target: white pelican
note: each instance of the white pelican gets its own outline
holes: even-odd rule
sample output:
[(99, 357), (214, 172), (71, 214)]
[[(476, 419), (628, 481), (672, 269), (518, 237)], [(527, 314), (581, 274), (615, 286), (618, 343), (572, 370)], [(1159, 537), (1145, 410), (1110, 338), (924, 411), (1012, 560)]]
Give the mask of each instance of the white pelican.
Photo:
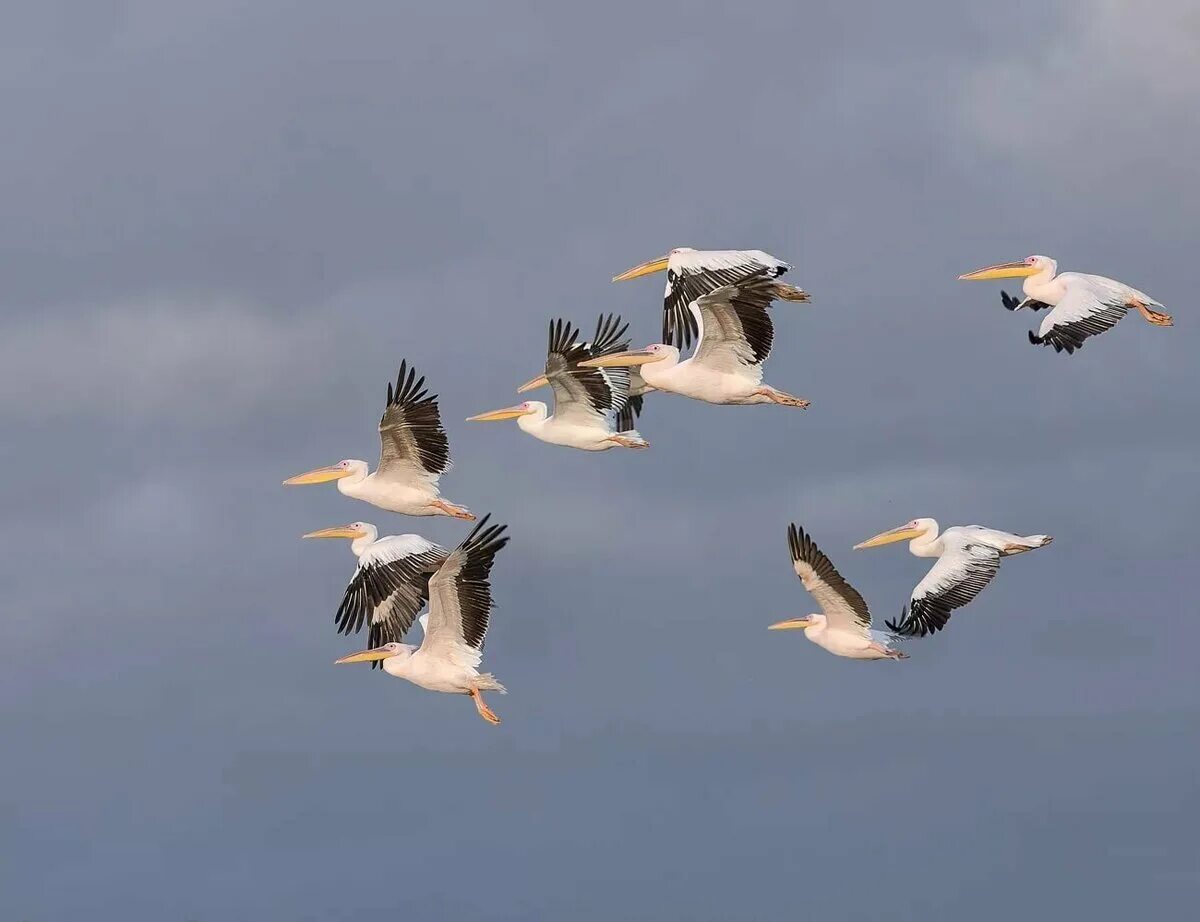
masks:
[[(724, 286), (738, 283), (751, 274), (764, 273), (771, 279), (777, 278), (793, 267), (761, 250), (700, 250), (683, 247), (671, 250), (668, 255), (638, 265), (614, 277), (614, 283), (666, 270), (667, 280), (664, 294), (663, 343), (687, 349), (697, 335), (697, 320), (688, 309), (691, 302)], [(806, 302), (811, 299), (805, 291), (785, 283), (776, 283), (772, 297), (785, 300)]]
[[(637, 367), (624, 367), (605, 372), (605, 374), (616, 374), (618, 384), (628, 376), (627, 398), (623, 406), (616, 412), (615, 427), (620, 434), (636, 428), (635, 424), (642, 412), (645, 394), (655, 390), (645, 383)], [(602, 316), (593, 342), (585, 342), (581, 348), (588, 353), (584, 358), (628, 349), (629, 341), (618, 342), (628, 328), (628, 324), (621, 325), (615, 333), (604, 336), (604, 324), (608, 323), (614, 330), (621, 319), (610, 316), (607, 320)], [(549, 385), (548, 371), (521, 385), (516, 392), (521, 393)], [(566, 358), (552, 351), (548, 354), (547, 370), (552, 364), (566, 368)], [(608, 340), (597, 347), (594, 342), (600, 342), (602, 338)], [(552, 325), (551, 338), (555, 334)]]
[(663, 343), (652, 344), (641, 350), (615, 353), (580, 362), (582, 366), (600, 368), (639, 366), (642, 379), (652, 388), (717, 404), (773, 404), (802, 408), (809, 406), (809, 401), (780, 391), (763, 383), (762, 365), (769, 354), (773, 339), (773, 326), (768, 309), (775, 296), (776, 283), (768, 272), (762, 271), (733, 285), (726, 285), (689, 303), (689, 309), (699, 328), (699, 337), (694, 355), (681, 362), (679, 348)]
[(647, 448), (648, 444), (634, 428), (618, 432), (609, 414), (620, 414), (628, 398), (629, 374), (625, 369), (599, 369), (581, 366), (582, 360), (628, 348), (628, 341), (619, 340), (627, 327), (620, 324), (620, 317), (600, 317), (596, 334), (590, 343), (580, 342), (572, 325), (559, 319), (550, 323), (548, 353), (544, 373), (521, 386), (521, 392), (549, 383), (554, 394), (554, 414), (549, 416), (547, 405), (537, 400), (469, 417), (468, 421), (495, 421), (515, 418), (522, 430), (545, 442), (590, 451), (602, 451), (618, 446), (628, 448)]
[(377, 470), (371, 474), (367, 461), (349, 459), (284, 480), (285, 485), (313, 484), (336, 480), (339, 492), (386, 510), (414, 516), (444, 515), (472, 521), (476, 518), (468, 509), (441, 498), (438, 486), (439, 477), (451, 467), (447, 437), (441, 422), (436, 395), (428, 395), (424, 387), (424, 379), (402, 361), (394, 390), (389, 382), (386, 408), (379, 424), (381, 452)]
[(347, 635), (360, 631), (365, 622), (369, 624), (368, 643), (373, 648), (388, 642), (402, 640), (419, 612), (428, 600), (429, 577), (446, 561), (447, 553), (443, 548), (416, 534), (379, 537), (375, 526), (362, 521), (307, 533), (303, 538), (349, 538), (358, 563), (335, 616), (338, 632)]
[(1032, 344), (1053, 346), (1056, 352), (1072, 353), (1083, 345), (1086, 338), (1105, 332), (1122, 319), (1130, 309), (1136, 309), (1146, 321), (1157, 326), (1173, 326), (1173, 317), (1155, 309), (1164, 306), (1142, 292), (1117, 281), (1096, 275), (1068, 272), (1057, 275), (1057, 262), (1048, 256), (1033, 255), (1019, 261), (990, 266), (961, 275), (959, 280), (983, 280), (1022, 277), (1025, 299), (1019, 302), (1002, 291), (1002, 301), (1011, 311), (1027, 307), (1035, 311), (1048, 307), (1053, 308), (1043, 320), (1036, 335), (1029, 331), (1029, 339)]
[(508, 542), (504, 525), (487, 526), (489, 516), (485, 516), (436, 571), (429, 582), (430, 611), (427, 619), (423, 616), (424, 637), (419, 647), (397, 642), (390, 642), (337, 659), (336, 664), (382, 661), (384, 672), (432, 691), (470, 695), (481, 717), (493, 725), (501, 721), (484, 701), (482, 691), (496, 691), (503, 694), (507, 691), (491, 674), (478, 672), (492, 607), (491, 589), (488, 578), (497, 552)]
[(794, 569), (805, 588), (816, 600), (823, 613), (785, 620), (768, 626), (770, 630), (786, 630), (803, 629), (807, 639), (837, 656), (861, 660), (906, 659), (908, 655), (892, 647), (893, 637), (870, 629), (871, 617), (867, 605), (859, 593), (845, 581), (826, 556), (803, 530), (792, 524), (788, 527), (788, 540)]
[(909, 539), (909, 550), (914, 556), (940, 558), (917, 585), (898, 623), (885, 622), (890, 630), (902, 636), (924, 636), (944, 628), (953, 611), (971, 602), (986, 586), (998, 571), (1001, 557), (1011, 556), (1049, 545), (1053, 539), (1047, 535), (1022, 536), (976, 525), (949, 527), (939, 537), (937, 520), (921, 517), (855, 545), (855, 549), (869, 548)]

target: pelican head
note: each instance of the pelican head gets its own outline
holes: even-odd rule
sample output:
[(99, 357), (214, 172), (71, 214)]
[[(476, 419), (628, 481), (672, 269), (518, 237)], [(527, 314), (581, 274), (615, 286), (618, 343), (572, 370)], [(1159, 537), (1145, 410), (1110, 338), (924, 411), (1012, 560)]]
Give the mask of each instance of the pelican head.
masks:
[(381, 646), (351, 654), (336, 660), (334, 664), (346, 664), (378, 661), (402, 655), (408, 649), (405, 645), (395, 642), (390, 642)]
[(377, 529), (373, 525), (363, 522), (355, 522), (348, 524), (326, 528), (304, 534), (302, 538), (345, 538), (355, 540), (367, 538), (373, 541), (377, 534)]
[(517, 405), (479, 414), (468, 418), (466, 421), (496, 421), (519, 418), (519, 417), (541, 413), (545, 413), (547, 405), (539, 401), (526, 401)]
[(683, 253), (696, 252), (694, 248), (686, 247), (672, 249), (667, 256), (656, 258), (633, 267), (618, 275), (613, 278), (614, 282), (623, 281), (666, 270), (672, 257)]
[(824, 621), (824, 615), (814, 613), (803, 617), (789, 619), (772, 624), (768, 628), (768, 630), (802, 630), (807, 628), (820, 626)]
[(1040, 255), (1032, 255), (1022, 260), (994, 265), (982, 268), (959, 276), (959, 280), (986, 280), (1010, 278), (1022, 278), (1048, 272), (1052, 276), (1057, 268), (1056, 262), (1049, 257)]
[(353, 477), (359, 480), (366, 476), (369, 467), (366, 461), (351, 459), (347, 459), (330, 466), (315, 469), (292, 477), (282, 482), (286, 485), (303, 485), (320, 483)]
[(656, 362), (678, 358), (679, 351), (676, 347), (660, 343), (647, 345), (644, 349), (615, 353), (579, 362), (579, 367), (629, 367), (640, 366)]
[(862, 549), (876, 547), (904, 540), (911, 540), (922, 537), (929, 533), (931, 529), (936, 532), (937, 524), (935, 520), (926, 518), (919, 518), (911, 521), (901, 526), (883, 532), (867, 540), (855, 545), (853, 549)]

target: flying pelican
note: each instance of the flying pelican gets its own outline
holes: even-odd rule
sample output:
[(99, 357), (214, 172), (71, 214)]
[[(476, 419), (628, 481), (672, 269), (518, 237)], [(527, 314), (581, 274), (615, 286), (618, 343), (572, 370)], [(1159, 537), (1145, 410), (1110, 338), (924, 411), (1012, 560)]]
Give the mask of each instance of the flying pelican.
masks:
[(691, 302), (688, 307), (698, 326), (699, 337), (694, 355), (681, 362), (678, 347), (662, 343), (652, 344), (642, 350), (619, 352), (581, 361), (583, 367), (606, 368), (638, 365), (645, 383), (656, 390), (683, 395), (716, 404), (774, 404), (802, 408), (809, 406), (809, 401), (780, 391), (763, 383), (762, 365), (769, 354), (773, 339), (773, 325), (767, 309), (774, 298), (777, 284), (765, 269), (733, 285), (724, 286)]
[[(666, 270), (667, 281), (664, 293), (663, 342), (687, 349), (698, 334), (697, 320), (688, 309), (691, 302), (724, 286), (738, 283), (751, 274), (764, 273), (773, 280), (791, 269), (791, 265), (760, 250), (698, 250), (687, 247), (672, 249), (667, 256), (654, 259), (631, 268), (613, 278), (615, 283)], [(775, 283), (772, 297), (792, 301), (806, 302), (812, 300), (805, 291), (785, 283)]]
[(347, 635), (360, 631), (365, 622), (369, 624), (368, 643), (372, 648), (403, 639), (420, 610), (428, 601), (430, 576), (446, 561), (447, 553), (443, 548), (416, 534), (379, 537), (375, 526), (363, 521), (307, 533), (303, 538), (350, 538), (351, 550), (358, 559), (358, 564), (335, 616), (338, 632)]
[(768, 626), (770, 630), (788, 630), (803, 629), (807, 639), (837, 656), (861, 660), (904, 659), (909, 656), (890, 646), (891, 636), (870, 629), (871, 618), (867, 605), (859, 593), (846, 582), (826, 556), (803, 530), (792, 524), (788, 527), (788, 540), (794, 569), (805, 588), (817, 601), (823, 613), (785, 620)]
[(428, 395), (424, 388), (425, 378), (402, 362), (394, 389), (389, 382), (386, 408), (379, 424), (381, 454), (377, 470), (371, 474), (367, 461), (350, 459), (289, 478), (284, 485), (313, 484), (336, 480), (339, 492), (386, 510), (414, 516), (444, 515), (472, 521), (476, 518), (468, 509), (441, 498), (438, 487), (439, 477), (451, 467), (447, 437), (441, 422), (436, 395)]
[(471, 696), (482, 719), (498, 725), (501, 720), (485, 703), (482, 693), (488, 691), (507, 692), (492, 674), (478, 672), (492, 607), (491, 589), (488, 578), (497, 552), (508, 542), (504, 525), (487, 526), (489, 516), (485, 516), (431, 577), (428, 588), (430, 607), (428, 618), (422, 617), (424, 636), (419, 647), (392, 641), (336, 660), (337, 664), (382, 661), (384, 672), (429, 690)]
[(548, 383), (554, 394), (554, 414), (548, 416), (548, 405), (537, 400), (469, 417), (468, 421), (494, 421), (516, 418), (520, 429), (545, 442), (590, 451), (602, 451), (617, 446), (628, 448), (647, 448), (648, 444), (634, 428), (618, 432), (609, 416), (610, 412), (620, 414), (628, 398), (629, 374), (625, 369), (597, 369), (581, 366), (582, 360), (629, 348), (628, 340), (621, 340), (627, 327), (616, 316), (600, 317), (596, 334), (590, 343), (579, 343), (577, 333), (571, 324), (560, 319), (550, 323), (548, 350), (545, 372), (520, 387), (520, 393)]
[(855, 545), (855, 549), (874, 547), (909, 539), (909, 550), (914, 556), (939, 558), (924, 578), (917, 584), (899, 622), (884, 622), (891, 631), (904, 636), (925, 636), (943, 629), (954, 610), (971, 602), (988, 584), (998, 571), (1000, 559), (1043, 547), (1053, 540), (1047, 535), (1022, 536), (976, 525), (949, 527), (938, 537), (939, 523), (932, 518), (919, 518)]
[(1033, 255), (1019, 261), (990, 266), (961, 275), (959, 280), (983, 280), (1022, 277), (1025, 299), (1019, 302), (1002, 291), (1002, 301), (1010, 311), (1028, 307), (1035, 312), (1048, 307), (1054, 307), (1043, 320), (1037, 334), (1028, 331), (1031, 344), (1053, 346), (1056, 352), (1072, 353), (1083, 345), (1086, 338), (1110, 330), (1132, 309), (1136, 309), (1146, 321), (1157, 326), (1173, 326), (1173, 317), (1154, 309), (1164, 306), (1142, 292), (1117, 281), (1096, 275), (1068, 272), (1057, 275), (1057, 262), (1049, 256)]
[[(620, 376), (617, 381), (623, 380), (623, 375), (628, 375), (627, 398), (624, 404), (617, 412), (615, 423), (616, 432), (621, 433), (635, 429), (635, 423), (642, 412), (645, 394), (655, 390), (644, 381), (637, 367), (628, 367), (610, 372)], [(560, 353), (549, 352), (547, 362), (547, 372), (532, 379), (521, 386), (516, 392), (521, 393), (549, 385), (548, 375), (552, 366), (557, 370), (566, 370), (568, 360)], [(629, 325), (625, 324), (613, 335), (605, 337), (608, 341), (599, 348), (612, 352), (628, 348), (628, 340), (617, 342), (618, 338), (624, 335)], [(581, 349), (588, 353), (588, 357), (600, 354), (593, 342), (584, 342)], [(605, 318), (601, 317), (594, 340), (598, 341), (602, 338)], [(613, 320), (611, 314), (607, 321), (614, 329), (620, 318)]]

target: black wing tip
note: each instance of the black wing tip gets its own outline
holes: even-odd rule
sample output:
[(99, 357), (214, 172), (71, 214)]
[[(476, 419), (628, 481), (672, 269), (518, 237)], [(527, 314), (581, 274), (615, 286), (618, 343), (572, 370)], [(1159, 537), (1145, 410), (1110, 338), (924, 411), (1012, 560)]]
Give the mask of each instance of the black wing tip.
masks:
[(394, 385), (390, 381), (387, 390), (387, 407), (400, 406), (411, 406), (423, 402), (437, 402), (438, 394), (429, 395), (425, 387), (426, 379), (424, 375), (418, 376), (415, 367), (408, 364), (407, 360), (403, 359), (400, 364)]

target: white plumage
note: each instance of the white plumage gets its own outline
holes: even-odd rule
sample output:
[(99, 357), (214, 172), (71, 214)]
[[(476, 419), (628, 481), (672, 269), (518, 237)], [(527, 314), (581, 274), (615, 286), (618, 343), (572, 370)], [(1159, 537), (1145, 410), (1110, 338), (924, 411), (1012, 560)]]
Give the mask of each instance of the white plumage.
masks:
[(792, 524), (788, 530), (788, 540), (794, 569), (805, 588), (817, 601), (823, 613), (779, 622), (769, 627), (774, 630), (803, 629), (807, 639), (837, 656), (859, 660), (904, 659), (908, 656), (892, 647), (893, 636), (871, 630), (871, 614), (861, 595), (847, 583), (826, 556), (803, 530)]
[(886, 622), (889, 629), (901, 636), (924, 636), (944, 628), (954, 610), (968, 604), (987, 586), (998, 571), (1001, 558), (1043, 547), (1053, 541), (1049, 535), (1019, 535), (975, 525), (950, 527), (940, 534), (937, 521), (930, 518), (920, 518), (862, 542), (856, 548), (873, 547), (908, 539), (911, 554), (920, 557), (938, 557), (937, 562), (915, 588), (898, 622)]
[(581, 362), (585, 367), (610, 367), (637, 366), (646, 385), (658, 390), (718, 404), (778, 404), (801, 408), (809, 406), (807, 401), (763, 384), (763, 364), (770, 353), (774, 337), (773, 325), (768, 309), (776, 296), (778, 285), (764, 269), (750, 276), (698, 297), (687, 306), (700, 336), (694, 354), (681, 362), (679, 348), (665, 343), (652, 344), (641, 350), (617, 353)]
[(1145, 320), (1155, 326), (1173, 326), (1173, 318), (1158, 309), (1164, 306), (1143, 292), (1115, 280), (1101, 276), (1070, 272), (1057, 274), (1057, 262), (1048, 256), (1034, 255), (1020, 261), (989, 266), (960, 276), (962, 280), (983, 280), (1021, 277), (1025, 298), (1019, 302), (1002, 291), (1002, 302), (1010, 310), (1029, 308), (1034, 311), (1052, 308), (1042, 320), (1037, 333), (1029, 332), (1029, 339), (1032, 344), (1052, 346), (1056, 351), (1071, 354), (1082, 346), (1086, 339), (1111, 329), (1131, 310), (1137, 310)]
[(504, 687), (489, 673), (478, 672), (493, 605), (489, 578), (495, 555), (510, 539), (503, 535), (506, 525), (487, 525), (489, 517), (485, 516), (462, 543), (448, 555), (429, 580), (428, 591), (430, 610), (427, 617), (421, 620), (424, 636), (420, 647), (392, 641), (342, 658), (337, 663), (382, 662), (384, 672), (432, 691), (470, 695), (481, 717), (494, 724), (501, 722), (484, 701), (482, 692), (492, 690), (505, 693)]
[(371, 472), (365, 460), (349, 459), (290, 478), (283, 484), (298, 485), (336, 481), (339, 492), (386, 510), (414, 516), (444, 515), (467, 520), (475, 518), (467, 509), (440, 498), (439, 477), (451, 467), (447, 436), (441, 422), (437, 396), (426, 393), (424, 378), (402, 361), (394, 388), (389, 382), (385, 410), (379, 423), (380, 459), (376, 471)]

